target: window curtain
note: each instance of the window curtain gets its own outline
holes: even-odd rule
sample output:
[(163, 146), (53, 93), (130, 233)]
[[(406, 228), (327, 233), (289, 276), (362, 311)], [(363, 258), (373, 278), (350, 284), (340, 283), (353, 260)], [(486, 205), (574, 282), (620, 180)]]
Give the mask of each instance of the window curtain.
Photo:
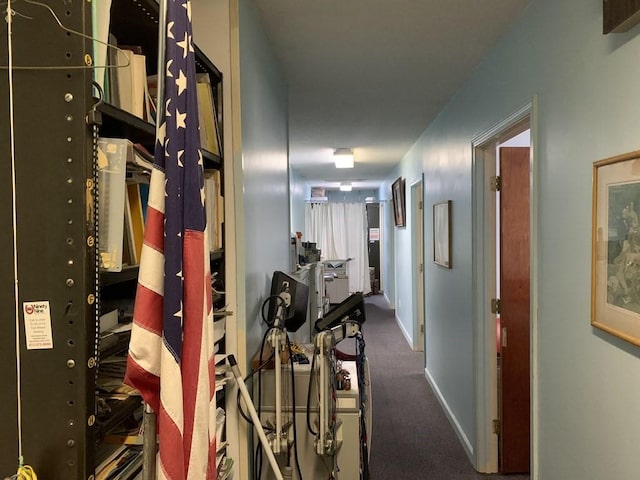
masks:
[(349, 293), (360, 292), (367, 294), (371, 292), (367, 238), (367, 224), (366, 207), (365, 203), (310, 203), (305, 206), (305, 229), (303, 241), (314, 242), (321, 251), (321, 257), (323, 261), (352, 259), (347, 266), (349, 278)]

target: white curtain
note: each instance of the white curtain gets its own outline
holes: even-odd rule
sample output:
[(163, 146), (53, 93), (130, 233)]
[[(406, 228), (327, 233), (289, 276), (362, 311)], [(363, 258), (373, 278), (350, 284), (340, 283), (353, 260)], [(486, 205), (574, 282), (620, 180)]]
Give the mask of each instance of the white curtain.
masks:
[(359, 292), (366, 294), (371, 292), (369, 269), (369, 264), (367, 238), (367, 224), (366, 207), (365, 203), (334, 203), (314, 204), (306, 204), (305, 215), (305, 231), (303, 235), (303, 241), (316, 243), (321, 252), (321, 260), (344, 260), (350, 258), (354, 259), (348, 262), (349, 288), (350, 293)]

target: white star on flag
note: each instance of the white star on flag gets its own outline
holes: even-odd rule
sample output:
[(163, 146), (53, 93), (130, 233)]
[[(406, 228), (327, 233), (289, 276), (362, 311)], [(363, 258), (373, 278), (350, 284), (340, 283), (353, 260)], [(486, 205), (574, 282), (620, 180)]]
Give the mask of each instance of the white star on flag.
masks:
[(183, 91), (187, 88), (187, 78), (182, 70), (180, 70), (178, 78), (176, 81), (176, 84), (178, 88), (178, 95), (181, 95)]
[(176, 124), (177, 128), (186, 128), (186, 120), (187, 114), (176, 111), (176, 116), (177, 116), (176, 120)]
[(185, 59), (189, 50), (189, 38), (186, 32), (185, 33), (184, 40), (179, 42), (176, 42), (179, 47), (183, 49), (183, 56)]

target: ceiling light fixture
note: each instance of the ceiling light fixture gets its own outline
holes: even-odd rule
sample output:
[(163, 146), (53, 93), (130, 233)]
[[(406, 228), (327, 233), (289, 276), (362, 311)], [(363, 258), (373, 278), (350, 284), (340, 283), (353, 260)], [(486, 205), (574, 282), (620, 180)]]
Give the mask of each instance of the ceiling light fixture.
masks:
[(354, 168), (354, 157), (352, 149), (348, 148), (339, 148), (334, 151), (334, 159), (336, 168)]
[(340, 185), (340, 191), (346, 191), (344, 192), (351, 191), (352, 191), (352, 186), (351, 182), (342, 182)]

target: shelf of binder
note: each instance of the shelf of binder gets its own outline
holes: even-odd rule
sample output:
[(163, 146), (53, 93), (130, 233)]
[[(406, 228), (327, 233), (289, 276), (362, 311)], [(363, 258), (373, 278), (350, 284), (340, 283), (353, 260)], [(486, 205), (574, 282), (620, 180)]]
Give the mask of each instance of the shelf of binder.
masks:
[[(109, 103), (103, 102), (97, 106), (98, 111), (101, 112), (103, 124), (101, 128), (101, 134), (106, 137), (130, 138), (134, 138), (148, 150), (153, 153), (155, 142), (155, 125)], [(222, 160), (220, 155), (216, 155), (203, 147), (202, 152), (205, 169), (218, 169), (222, 168)]]
[[(110, 272), (121, 272), (124, 266), (138, 264), (142, 248), (144, 229), (144, 214), (148, 195), (143, 195), (142, 190), (148, 192), (148, 188), (141, 189), (139, 181), (148, 181), (149, 175), (148, 171), (149, 165), (134, 152), (133, 144), (127, 139), (101, 138), (98, 141), (97, 165), (98, 169), (98, 208), (99, 238), (98, 247), (101, 271)], [(127, 170), (136, 172), (136, 182), (127, 182)]]
[[(134, 144), (126, 139), (101, 137), (98, 142), (99, 200), (98, 216), (99, 220), (99, 251), (101, 272), (120, 272), (124, 269), (132, 274), (138, 274), (126, 268), (139, 265), (144, 239), (144, 227), (148, 198), (148, 186), (153, 157), (141, 144)], [(218, 170), (207, 170), (205, 174), (205, 204), (207, 215), (209, 242), (209, 247), (213, 260), (222, 258), (224, 227), (224, 198), (222, 192), (222, 173)], [(116, 278), (104, 277), (107, 282), (123, 281)]]

